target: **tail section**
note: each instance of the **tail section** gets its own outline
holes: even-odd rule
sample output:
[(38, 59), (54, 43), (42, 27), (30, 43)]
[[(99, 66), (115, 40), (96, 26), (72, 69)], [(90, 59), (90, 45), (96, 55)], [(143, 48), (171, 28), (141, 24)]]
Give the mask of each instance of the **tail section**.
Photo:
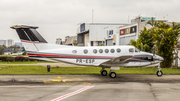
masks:
[(47, 41), (38, 33), (36, 29), (39, 27), (28, 26), (20, 25), (14, 25), (16, 26), (12, 26), (11, 28), (16, 30), (21, 41), (27, 52), (28, 51), (39, 51), (39, 48), (37, 47), (38, 45), (36, 44), (47, 43)]

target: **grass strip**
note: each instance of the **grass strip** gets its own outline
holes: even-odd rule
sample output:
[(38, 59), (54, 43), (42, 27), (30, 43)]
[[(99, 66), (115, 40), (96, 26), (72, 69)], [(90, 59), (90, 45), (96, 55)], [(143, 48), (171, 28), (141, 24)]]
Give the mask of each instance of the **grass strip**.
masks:
[[(51, 69), (50, 73), (47, 73), (47, 68), (42, 66), (10, 66), (2, 66), (4, 65), (0, 66), (0, 75), (40, 75), (59, 74), (66, 75), (71, 74), (75, 75), (82, 74), (100, 74), (101, 67), (100, 69), (100, 67), (51, 67)], [(113, 70), (118, 74), (156, 74), (156, 73), (158, 69), (156, 68), (142, 68), (138, 67), (130, 68), (126, 68), (125, 71), (123, 67), (121, 67), (120, 70)], [(174, 69), (162, 68), (163, 74), (180, 74), (180, 69)], [(111, 70), (107, 69), (105, 70), (109, 71)]]
[(13, 62), (0, 61), (0, 64), (31, 64), (44, 63), (54, 63), (56, 62), (44, 61), (11, 61)]

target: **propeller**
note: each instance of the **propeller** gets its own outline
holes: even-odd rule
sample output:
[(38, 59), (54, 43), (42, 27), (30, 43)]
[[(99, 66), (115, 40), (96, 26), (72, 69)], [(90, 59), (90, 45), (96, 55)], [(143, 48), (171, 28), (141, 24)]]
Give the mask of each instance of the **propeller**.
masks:
[(153, 60), (152, 58), (153, 62), (156, 58), (155, 53), (155, 45), (153, 48)]
[(153, 49), (153, 56), (155, 56), (155, 46)]

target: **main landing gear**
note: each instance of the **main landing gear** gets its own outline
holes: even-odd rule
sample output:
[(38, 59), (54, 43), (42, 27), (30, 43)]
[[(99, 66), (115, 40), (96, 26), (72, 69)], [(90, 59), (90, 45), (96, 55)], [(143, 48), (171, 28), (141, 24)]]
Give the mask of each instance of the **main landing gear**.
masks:
[(158, 71), (156, 73), (157, 76), (160, 77), (164, 74), (163, 73), (161, 70), (160, 66), (158, 66)]
[(101, 75), (104, 76), (108, 75), (107, 74), (107, 71), (103, 69), (101, 71)]
[(114, 73), (112, 69), (109, 73), (109, 76), (112, 78), (116, 78), (116, 74), (115, 71)]
[[(117, 73), (113, 72), (113, 70), (110, 70), (109, 75), (111, 78), (116, 78), (116, 74)], [(102, 76), (106, 76), (107, 75), (107, 71), (103, 69), (100, 71)]]

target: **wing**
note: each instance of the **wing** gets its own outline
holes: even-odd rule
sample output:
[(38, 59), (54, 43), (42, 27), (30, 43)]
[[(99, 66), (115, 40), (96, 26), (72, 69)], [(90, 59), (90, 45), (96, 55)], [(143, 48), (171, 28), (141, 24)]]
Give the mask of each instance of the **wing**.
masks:
[(130, 60), (128, 59), (134, 56), (132, 55), (123, 55), (125, 56), (120, 56), (114, 59), (112, 59), (101, 64), (107, 64), (120, 63), (124, 63), (128, 61), (126, 60)]

